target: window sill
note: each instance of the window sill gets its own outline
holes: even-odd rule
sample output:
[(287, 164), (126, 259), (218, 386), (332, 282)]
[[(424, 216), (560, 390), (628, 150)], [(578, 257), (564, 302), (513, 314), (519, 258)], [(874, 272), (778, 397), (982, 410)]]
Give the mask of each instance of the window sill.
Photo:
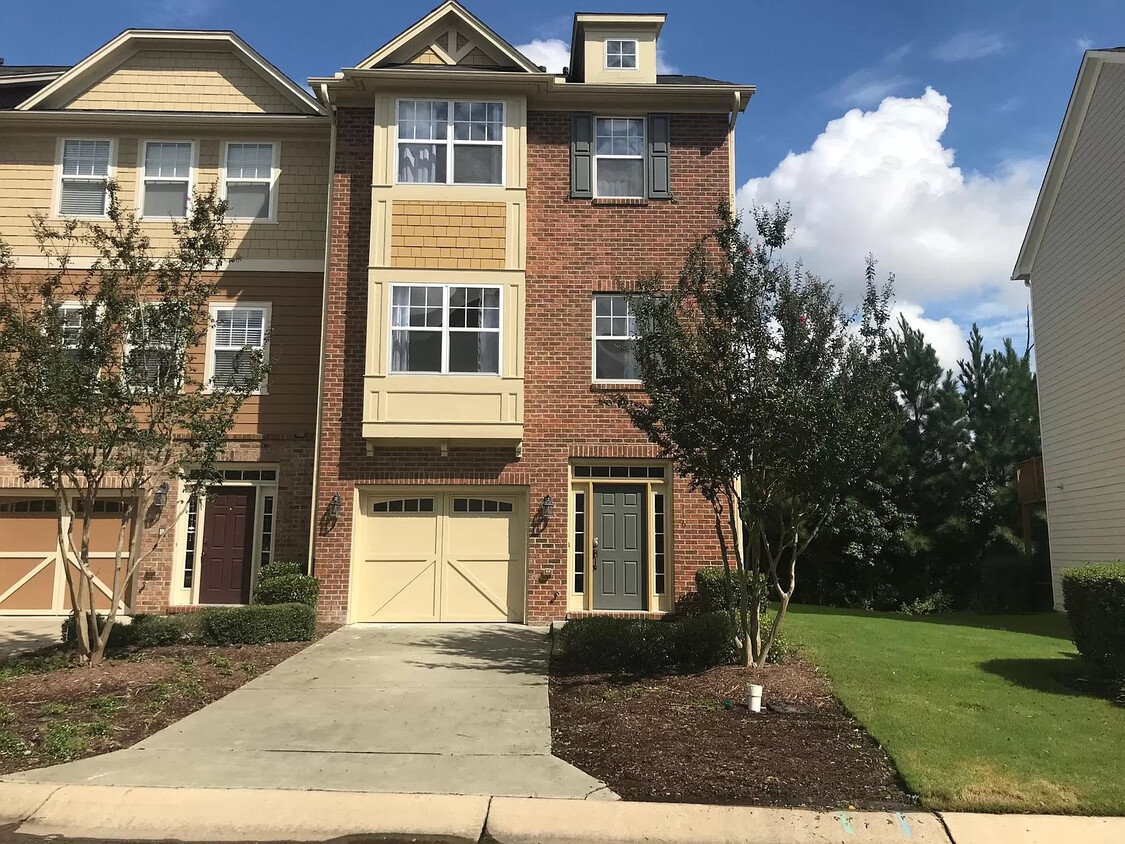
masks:
[(628, 381), (612, 382), (600, 381), (591, 383), (590, 388), (591, 392), (644, 392), (644, 387), (643, 382), (635, 381)]
[(642, 207), (649, 205), (649, 200), (644, 198), (601, 197), (595, 197), (591, 200), (591, 204), (597, 206), (629, 206)]

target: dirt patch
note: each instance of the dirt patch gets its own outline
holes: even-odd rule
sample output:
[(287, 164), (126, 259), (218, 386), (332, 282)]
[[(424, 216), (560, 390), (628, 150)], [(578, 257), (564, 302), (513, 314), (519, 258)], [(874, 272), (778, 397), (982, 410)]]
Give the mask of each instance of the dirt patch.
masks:
[[(308, 642), (283, 643), (221, 647), (173, 646), (119, 652), (98, 666), (76, 667), (67, 657), (56, 652), (14, 658), (3, 665), (7, 677), (0, 680), (0, 775), (97, 755), (128, 747), (225, 695), (308, 646)], [(318, 638), (333, 629), (326, 627), (318, 631)]]
[[(699, 674), (640, 678), (567, 673), (554, 665), (550, 685), (553, 754), (603, 781), (623, 798), (629, 800), (806, 807), (817, 809), (895, 809), (909, 807), (916, 802), (903, 789), (890, 758), (832, 696), (826, 680), (808, 663), (793, 660), (755, 672), (725, 665)], [(748, 712), (745, 686), (752, 680), (764, 684), (766, 708), (758, 715)]]

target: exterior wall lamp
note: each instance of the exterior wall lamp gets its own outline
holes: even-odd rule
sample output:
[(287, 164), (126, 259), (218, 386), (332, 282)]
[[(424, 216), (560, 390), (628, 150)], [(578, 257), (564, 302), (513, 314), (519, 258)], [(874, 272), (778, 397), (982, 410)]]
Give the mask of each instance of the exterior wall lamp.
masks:
[(334, 494), (327, 507), (327, 515), (329, 519), (334, 520), (339, 516), (342, 508), (342, 501), (339, 493), (334, 493)]
[(159, 488), (154, 493), (153, 502), (153, 506), (157, 508), (162, 508), (166, 506), (169, 492), (169, 484), (163, 481)]
[(552, 497), (548, 494), (542, 499), (541, 506), (541, 510), (545, 521), (551, 518), (553, 512), (554, 504)]

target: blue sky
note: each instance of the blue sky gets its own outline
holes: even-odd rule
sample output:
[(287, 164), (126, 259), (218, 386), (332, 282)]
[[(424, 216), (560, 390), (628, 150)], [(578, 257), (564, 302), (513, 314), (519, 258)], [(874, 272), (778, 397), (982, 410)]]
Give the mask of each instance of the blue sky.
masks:
[[(990, 341), (1021, 332), (1026, 295), (1020, 284), (1007, 281), (1085, 47), (1125, 44), (1125, 0), (1000, 0), (932, 3), (885, 0), (691, 0), (565, 4), (504, 0), (467, 0), (467, 6), (507, 39), (548, 61), (569, 38), (573, 10), (668, 12), (661, 40), (661, 61), (672, 70), (758, 85), (758, 92), (738, 124), (737, 178), (742, 205), (783, 199), (793, 205), (797, 235), (790, 255), (835, 280), (846, 295), (855, 292), (868, 251), (880, 259), (880, 271), (896, 272), (900, 310), (925, 329), (946, 362), (953, 364), (964, 331), (974, 319), (984, 324)], [(232, 29), (299, 82), (353, 64), (436, 5), (436, 0), (415, 3), (338, 0), (329, 5), (281, 0), (62, 0), (34, 3), (1, 0), (0, 54), (10, 64), (72, 64), (130, 25)]]

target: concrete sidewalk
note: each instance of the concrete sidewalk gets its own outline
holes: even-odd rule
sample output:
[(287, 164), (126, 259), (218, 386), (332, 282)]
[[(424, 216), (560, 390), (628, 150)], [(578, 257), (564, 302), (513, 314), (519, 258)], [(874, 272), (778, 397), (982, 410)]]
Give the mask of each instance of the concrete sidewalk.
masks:
[(351, 836), (373, 836), (382, 841), (512, 844), (681, 844), (688, 841), (698, 844), (892, 844), (1119, 844), (1125, 840), (1125, 818), (1100, 818), (863, 812), (824, 812), (763, 808), (473, 796), (385, 794), (301, 791), (177, 789), (39, 785), (0, 782), (0, 827), (13, 824), (15, 836), (0, 840), (33, 840), (22, 836), (53, 836), (55, 841), (75, 838), (106, 841), (325, 841)]
[(0, 659), (19, 653), (35, 650), (60, 642), (63, 617), (43, 616), (8, 616), (0, 618)]
[(186, 788), (243, 788), (278, 789), (531, 797), (616, 799), (601, 782), (552, 755), (547, 682), (549, 643), (543, 632), (517, 625), (381, 625), (340, 629), (239, 689), (126, 750), (8, 776), (11, 781)]

